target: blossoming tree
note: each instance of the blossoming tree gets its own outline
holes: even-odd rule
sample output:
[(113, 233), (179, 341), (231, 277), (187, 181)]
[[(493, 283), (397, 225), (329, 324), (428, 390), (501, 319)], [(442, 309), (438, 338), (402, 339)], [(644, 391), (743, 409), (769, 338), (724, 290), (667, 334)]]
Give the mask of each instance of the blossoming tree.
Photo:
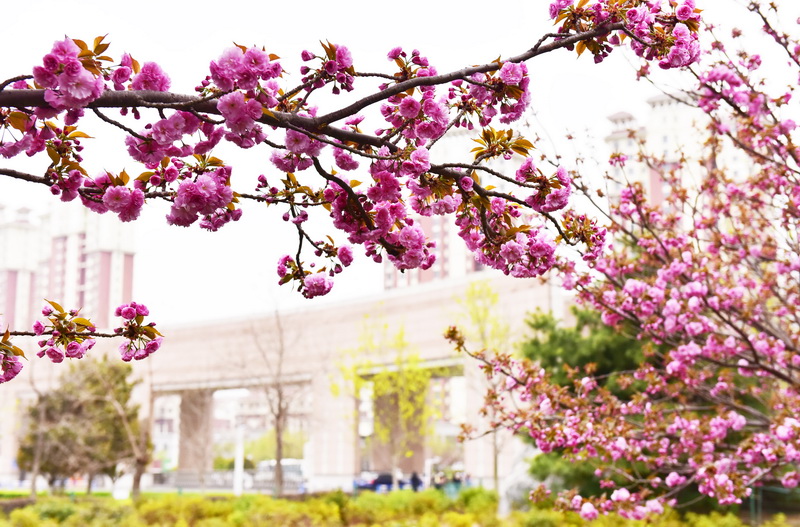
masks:
[[(561, 386), (541, 365), (507, 356), (472, 353), (485, 362), (487, 375), (504, 378), (503, 390), (491, 391), (486, 399), (498, 425), (529, 435), (542, 452), (559, 452), (571, 459), (592, 461), (607, 493), (591, 500), (574, 492), (563, 495), (558, 502), (590, 519), (613, 509), (636, 519), (660, 510), (689, 486), (724, 505), (739, 503), (757, 486), (766, 484), (794, 488), (800, 483), (800, 421), (796, 416), (800, 403), (800, 240), (800, 151), (797, 147), (791, 101), (800, 70), (800, 41), (779, 29), (776, 5), (749, 4), (772, 46), (762, 57), (737, 39), (742, 33), (737, 29), (726, 42), (714, 37), (708, 56), (693, 70), (697, 86), (682, 97), (707, 116), (706, 140), (700, 160), (678, 154), (667, 159), (641, 152), (634, 161), (615, 154), (613, 163), (644, 162), (669, 188), (668, 198), (660, 203), (650, 198), (641, 184), (618, 181), (622, 191), (608, 212), (609, 235), (613, 248), (598, 257), (587, 272), (566, 259), (558, 264), (566, 285), (585, 303), (601, 311), (604, 323), (631, 331), (644, 343), (645, 361), (617, 379), (623, 387), (643, 386), (631, 397), (618, 397), (599, 381), (592, 366), (571, 369), (571, 385)], [(769, 58), (791, 77), (788, 88), (771, 84), (764, 70)], [(746, 164), (725, 168), (722, 154), (733, 147), (745, 156)], [(584, 181), (573, 181), (591, 200), (601, 200)], [(462, 350), (469, 346), (454, 328), (448, 335)], [(533, 497), (547, 494), (542, 488)]]

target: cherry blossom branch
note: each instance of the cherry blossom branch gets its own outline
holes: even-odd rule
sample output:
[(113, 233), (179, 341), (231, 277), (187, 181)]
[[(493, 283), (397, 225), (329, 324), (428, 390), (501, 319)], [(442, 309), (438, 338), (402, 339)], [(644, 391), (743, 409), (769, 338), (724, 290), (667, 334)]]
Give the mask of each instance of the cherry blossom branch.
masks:
[(45, 177), (32, 175), (32, 174), (25, 173), (15, 170), (3, 168), (0, 168), (0, 175), (6, 176), (11, 178), (49, 186), (52, 183)]
[[(333, 123), (356, 114), (365, 108), (411, 89), (424, 86), (435, 86), (449, 83), (456, 80), (464, 80), (477, 73), (485, 73), (499, 70), (502, 64), (495, 62), (483, 65), (468, 67), (445, 74), (426, 77), (418, 77), (398, 83), (362, 99), (346, 107), (319, 117), (318, 122), (328, 124)], [(609, 33), (624, 28), (624, 23), (615, 23), (568, 36), (547, 45), (538, 44), (533, 48), (521, 54), (508, 58), (506, 62), (518, 63), (527, 61), (535, 57), (555, 50), (572, 46), (579, 42), (592, 39)]]
[(10, 78), (0, 83), (0, 92), (3, 92), (5, 88), (11, 84), (20, 81), (28, 80), (34, 78), (30, 75), (21, 75), (14, 77)]

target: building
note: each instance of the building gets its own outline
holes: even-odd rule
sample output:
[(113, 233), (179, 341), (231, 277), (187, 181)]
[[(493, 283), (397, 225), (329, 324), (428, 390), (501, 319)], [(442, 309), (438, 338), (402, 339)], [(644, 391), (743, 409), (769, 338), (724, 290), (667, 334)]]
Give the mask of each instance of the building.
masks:
[[(624, 166), (613, 166), (610, 170), (613, 181), (641, 182), (649, 198), (656, 204), (663, 202), (671, 192), (669, 185), (661, 176), (662, 172), (683, 161), (685, 166), (681, 173), (681, 183), (690, 189), (697, 184), (711, 162), (717, 168), (725, 169), (733, 179), (746, 176), (750, 162), (745, 154), (739, 149), (724, 144), (711, 159), (704, 139), (707, 135), (708, 117), (694, 106), (685, 102), (685, 95), (662, 94), (648, 99), (649, 112), (644, 120), (640, 122), (630, 113), (619, 112), (607, 117), (612, 124), (612, 131), (605, 139), (606, 146), (612, 154), (624, 154), (628, 159)], [(650, 166), (639, 157), (641, 152), (658, 161), (658, 166)], [(619, 196), (620, 186), (612, 182), (608, 190), (611, 197)]]

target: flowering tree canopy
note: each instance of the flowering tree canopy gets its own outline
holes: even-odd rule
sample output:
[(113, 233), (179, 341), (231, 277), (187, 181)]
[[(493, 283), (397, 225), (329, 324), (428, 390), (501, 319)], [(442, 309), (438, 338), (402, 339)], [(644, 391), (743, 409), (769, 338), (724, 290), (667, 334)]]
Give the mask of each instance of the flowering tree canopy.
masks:
[[(511, 126), (529, 107), (528, 63), (543, 54), (564, 49), (590, 54), (600, 63), (615, 47), (629, 44), (639, 56), (666, 69), (687, 66), (698, 59), (699, 12), (691, 0), (679, 4), (645, 0), (555, 1), (549, 8), (559, 30), (542, 36), (532, 48), (518, 55), (442, 74), (419, 51), (390, 49), (386, 73), (361, 72), (346, 45), (323, 43), (319, 51), (303, 51), (299, 85), (289, 85), (278, 56), (260, 47), (233, 46), (210, 62), (208, 71), (199, 75), (195, 95), (170, 93), (170, 77), (156, 62), (139, 62), (127, 53), (113, 59), (102, 36), (88, 43), (71, 37), (55, 43), (30, 73), (0, 82), (0, 157), (24, 155), (41, 158), (41, 172), (32, 174), (0, 167), (0, 175), (46, 186), (63, 201), (79, 200), (95, 213), (116, 213), (121, 221), (134, 221), (147, 201), (166, 200), (171, 206), (166, 222), (184, 228), (194, 223), (213, 231), (243, 216), (242, 204), (247, 200), (285, 208), (284, 219), (297, 227), (298, 250), (279, 259), (279, 283), (292, 282), (309, 299), (330, 292), (333, 277), (352, 262), (354, 245), (360, 245), (376, 263), (387, 257), (399, 270), (430, 267), (435, 259), (434, 243), (428, 241), (414, 216), (453, 214), (461, 236), (480, 263), (519, 277), (539, 276), (553, 268), (557, 243), (577, 246), (586, 260), (594, 260), (603, 248), (606, 231), (591, 218), (565, 210), (572, 186), (565, 167), (542, 170), (529, 158), (534, 145)], [(96, 332), (90, 321), (51, 303), (44, 313), (52, 323), (35, 327), (44, 353), (54, 360), (81, 356)], [(82, 142), (99, 133), (86, 127), (104, 125), (124, 130), (126, 154), (142, 165), (141, 173), (98, 171), (82, 155)], [(116, 332), (129, 338), (120, 348), (124, 358), (141, 358), (159, 346), (160, 336), (151, 324), (143, 326), (144, 306), (132, 305), (118, 309), (127, 324)], [(223, 140), (244, 149), (267, 148), (272, 165), (251, 182), (240, 181), (231, 166), (212, 154)], [(434, 164), (431, 157), (439, 139), (456, 127), (475, 131), (474, 158)], [(322, 209), (350, 244), (336, 244), (333, 237), (312, 235), (304, 224), (312, 211)], [(10, 332), (0, 344), (4, 382), (18, 373), (20, 349), (10, 343)], [(359, 93), (356, 101), (324, 110), (315, 104), (322, 94)], [(507, 160), (517, 155), (524, 161), (512, 175), (488, 166), (493, 160)], [(361, 130), (366, 123), (379, 128), (372, 132)]]
[[(697, 160), (679, 152), (664, 157), (647, 154), (646, 144), (634, 160), (620, 154), (611, 157), (614, 164), (643, 163), (664, 182), (670, 193), (663, 202), (649, 197), (641, 184), (620, 180), (608, 214), (608, 233), (613, 248), (600, 255), (586, 272), (568, 260), (558, 264), (566, 285), (586, 304), (601, 312), (604, 323), (633, 334), (644, 343), (645, 361), (635, 369), (617, 377), (617, 382), (634, 393), (624, 397), (606, 388), (592, 366), (569, 370), (573, 382), (563, 387), (538, 363), (474, 352), (486, 363), (486, 375), (505, 378), (504, 389), (491, 392), (486, 401), (499, 426), (530, 435), (542, 452), (557, 451), (572, 459), (593, 461), (607, 493), (591, 500), (572, 492), (562, 496), (559, 503), (590, 518), (613, 509), (635, 519), (659, 511), (689, 486), (725, 505), (739, 503), (757, 486), (767, 484), (795, 488), (800, 482), (800, 420), (796, 417), (800, 402), (800, 157), (790, 103), (800, 74), (800, 41), (777, 27), (777, 6), (762, 7), (754, 1), (749, 7), (767, 35), (771, 49), (761, 55), (737, 39), (743, 33), (736, 29), (725, 42), (714, 35), (708, 54), (691, 69), (697, 79), (695, 88), (678, 97), (707, 116), (706, 141)], [(776, 61), (783, 73), (789, 72), (790, 86), (771, 85), (764, 70), (769, 59)], [(722, 160), (732, 148), (747, 160), (732, 167)], [(600, 201), (584, 181), (573, 181), (591, 200)], [(455, 329), (448, 334), (460, 349), (468, 345)]]

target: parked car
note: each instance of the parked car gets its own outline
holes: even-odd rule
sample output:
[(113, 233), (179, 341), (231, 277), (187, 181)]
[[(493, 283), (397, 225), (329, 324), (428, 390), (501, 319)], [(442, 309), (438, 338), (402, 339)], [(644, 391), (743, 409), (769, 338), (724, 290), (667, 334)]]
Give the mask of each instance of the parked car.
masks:
[[(367, 473), (362, 475), (362, 478), (355, 481), (355, 488), (359, 490), (370, 490), (376, 492), (385, 492), (393, 489), (392, 473), (381, 473), (377, 474), (371, 473)], [(408, 481), (404, 479), (400, 479), (396, 482), (399, 489), (403, 489), (408, 485)]]
[[(307, 481), (305, 476), (304, 461), (300, 459), (292, 459), (284, 458), (281, 463), (283, 470), (283, 491), (290, 494), (299, 493), (303, 493), (307, 487)], [(275, 483), (275, 470), (276, 464), (275, 460), (268, 460), (258, 463), (253, 480), (253, 487), (260, 490), (267, 489), (274, 489)]]
[[(305, 479), (304, 460), (298, 459), (284, 458), (281, 462), (283, 473), (284, 481), (300, 481)], [(258, 462), (256, 474), (262, 479), (274, 479), (275, 473), (276, 462), (274, 459)]]

